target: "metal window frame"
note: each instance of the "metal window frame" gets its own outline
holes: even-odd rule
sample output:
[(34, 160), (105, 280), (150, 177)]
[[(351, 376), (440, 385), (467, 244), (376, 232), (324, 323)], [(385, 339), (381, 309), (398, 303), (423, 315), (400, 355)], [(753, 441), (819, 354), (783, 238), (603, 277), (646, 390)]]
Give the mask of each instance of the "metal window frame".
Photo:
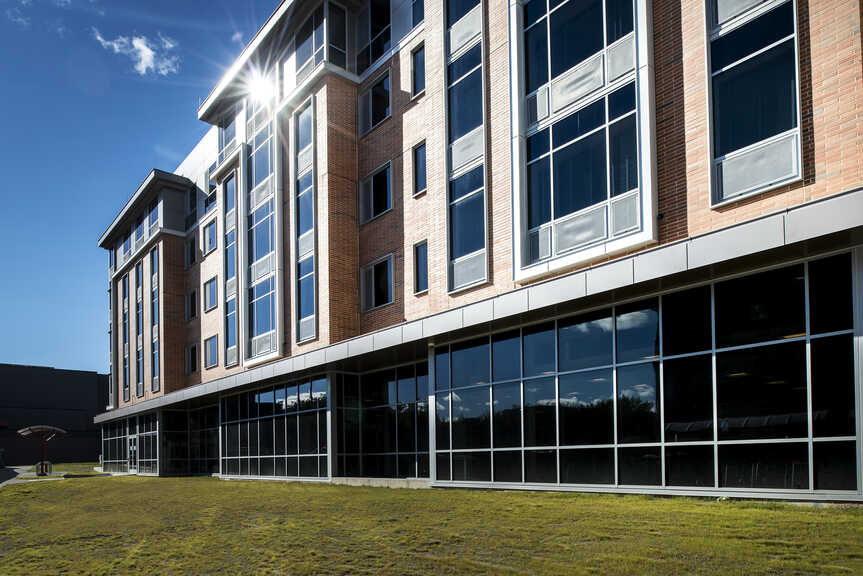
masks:
[[(391, 72), (391, 68), (389, 67), (379, 73), (373, 80), (369, 82), (368, 87), (360, 93), (358, 100), (357, 108), (359, 132), (359, 137), (362, 138), (371, 132), (378, 126), (382, 124), (392, 116), (392, 95), (393, 89)], [(373, 119), (374, 104), (371, 95), (372, 90), (386, 79), (390, 79), (390, 85), (387, 93), (388, 97), (387, 112), (385, 116), (379, 121), (375, 123)], [(368, 112), (369, 126), (367, 127), (361, 125), (359, 121), (359, 109), (362, 105), (362, 100), (368, 93)]]
[[(428, 241), (426, 238), (415, 243), (412, 250), (413, 258), (413, 283), (414, 289), (413, 294), (416, 296), (422, 295), (428, 293), (429, 289), (428, 274)], [(417, 289), (418, 281), (418, 269), (417, 248), (422, 245), (425, 245), (426, 249), (426, 286), (422, 289)]]
[[(394, 253), (391, 252), (383, 256), (377, 258), (362, 266), (360, 270), (360, 293), (362, 312), (370, 312), (387, 306), (395, 302), (395, 281), (394, 258)], [(388, 272), (389, 270), (389, 301), (378, 304), (373, 303), (371, 307), (365, 307), (365, 297), (369, 289), (365, 282), (365, 272), (371, 269), (372, 277), (372, 284), (375, 284), (375, 267), (385, 261), (389, 261)]]
[[(393, 209), (392, 194), (392, 161), (388, 160), (370, 172), (366, 177), (361, 180), (358, 190), (358, 213), (362, 213), (361, 207), (364, 200), (368, 202), (369, 210), (369, 218), (360, 221), (361, 226), (366, 224), (380, 217), (389, 212)], [(374, 183), (374, 177), (384, 171), (387, 171), (387, 208), (376, 214), (373, 213), (374, 198), (375, 194)], [(365, 184), (369, 192), (369, 196), (366, 200), (362, 196), (362, 189)]]

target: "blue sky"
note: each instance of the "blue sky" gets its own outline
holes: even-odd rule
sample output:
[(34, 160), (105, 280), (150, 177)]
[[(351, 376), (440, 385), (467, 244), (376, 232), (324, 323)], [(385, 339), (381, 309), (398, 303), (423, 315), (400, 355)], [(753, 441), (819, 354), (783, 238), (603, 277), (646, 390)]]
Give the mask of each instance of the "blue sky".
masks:
[(208, 128), (195, 117), (197, 108), (244, 45), (278, 5), (278, 0), (238, 2), (223, 0), (119, 0), (0, 0), (0, 126), (0, 169), (0, 362), (41, 365), (106, 372), (108, 367), (106, 253), (96, 246), (97, 239), (152, 167), (173, 170)]

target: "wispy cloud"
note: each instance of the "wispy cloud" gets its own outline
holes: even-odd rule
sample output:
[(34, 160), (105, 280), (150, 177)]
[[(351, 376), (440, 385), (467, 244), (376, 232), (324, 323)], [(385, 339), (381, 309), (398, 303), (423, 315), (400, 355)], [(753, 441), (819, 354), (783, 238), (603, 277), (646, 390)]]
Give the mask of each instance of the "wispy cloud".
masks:
[(176, 41), (158, 32), (155, 42), (142, 35), (118, 36), (112, 40), (108, 40), (101, 35), (97, 28), (92, 27), (93, 38), (105, 49), (117, 54), (125, 56), (132, 60), (135, 71), (142, 76), (152, 73), (162, 76), (178, 73), (180, 61), (178, 55), (173, 52), (179, 47)]
[(171, 148), (160, 144), (154, 144), (153, 149), (156, 156), (167, 162), (175, 164), (179, 163), (183, 158), (182, 154)]
[(71, 7), (72, 1), (73, 0), (54, 0), (54, 4), (59, 7), (62, 8), (67, 8)]
[[(31, 24), (30, 18), (23, 13), (19, 7), (13, 7), (7, 9), (5, 13), (9, 21), (23, 29), (29, 29)], [(22, 2), (22, 7), (27, 5)]]
[(231, 37), (231, 41), (234, 43), (241, 44), (242, 42), (242, 33), (238, 31), (235, 31)]

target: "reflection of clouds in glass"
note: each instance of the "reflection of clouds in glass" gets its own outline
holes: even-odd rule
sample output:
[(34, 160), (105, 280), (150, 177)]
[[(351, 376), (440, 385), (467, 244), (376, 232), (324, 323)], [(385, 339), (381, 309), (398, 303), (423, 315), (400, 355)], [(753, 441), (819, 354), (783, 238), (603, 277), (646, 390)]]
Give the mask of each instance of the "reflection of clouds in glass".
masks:
[(639, 328), (648, 325), (651, 321), (651, 316), (655, 313), (651, 310), (640, 310), (616, 316), (617, 318), (617, 326), (619, 330), (623, 330)]
[(585, 394), (580, 397), (575, 392), (568, 397), (561, 397), (560, 402), (561, 406), (574, 408), (581, 407), (591, 407), (600, 405), (611, 400), (610, 396), (593, 396)]
[(613, 327), (612, 318), (610, 317), (600, 319), (581, 323), (572, 326), (576, 331), (582, 334), (587, 334), (594, 330), (598, 330), (605, 333), (610, 333)]
[(655, 401), (655, 389), (653, 386), (646, 384), (636, 384), (627, 388), (621, 389), (621, 395), (630, 398), (648, 401)]

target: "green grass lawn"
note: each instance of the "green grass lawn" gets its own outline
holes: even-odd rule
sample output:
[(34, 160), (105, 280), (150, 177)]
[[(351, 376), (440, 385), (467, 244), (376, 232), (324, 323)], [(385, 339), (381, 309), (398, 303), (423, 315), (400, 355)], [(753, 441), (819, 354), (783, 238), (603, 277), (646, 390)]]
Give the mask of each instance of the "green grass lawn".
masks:
[(365, 488), (295, 483), (254, 481), (229, 482), (210, 478), (93, 477), (6, 486), (0, 490), (0, 574), (139, 572), (177, 574), (252, 573), (431, 574), (500, 573), (551, 574), (694, 574), (863, 573), (863, 508), (802, 506), (774, 503), (555, 493)]

